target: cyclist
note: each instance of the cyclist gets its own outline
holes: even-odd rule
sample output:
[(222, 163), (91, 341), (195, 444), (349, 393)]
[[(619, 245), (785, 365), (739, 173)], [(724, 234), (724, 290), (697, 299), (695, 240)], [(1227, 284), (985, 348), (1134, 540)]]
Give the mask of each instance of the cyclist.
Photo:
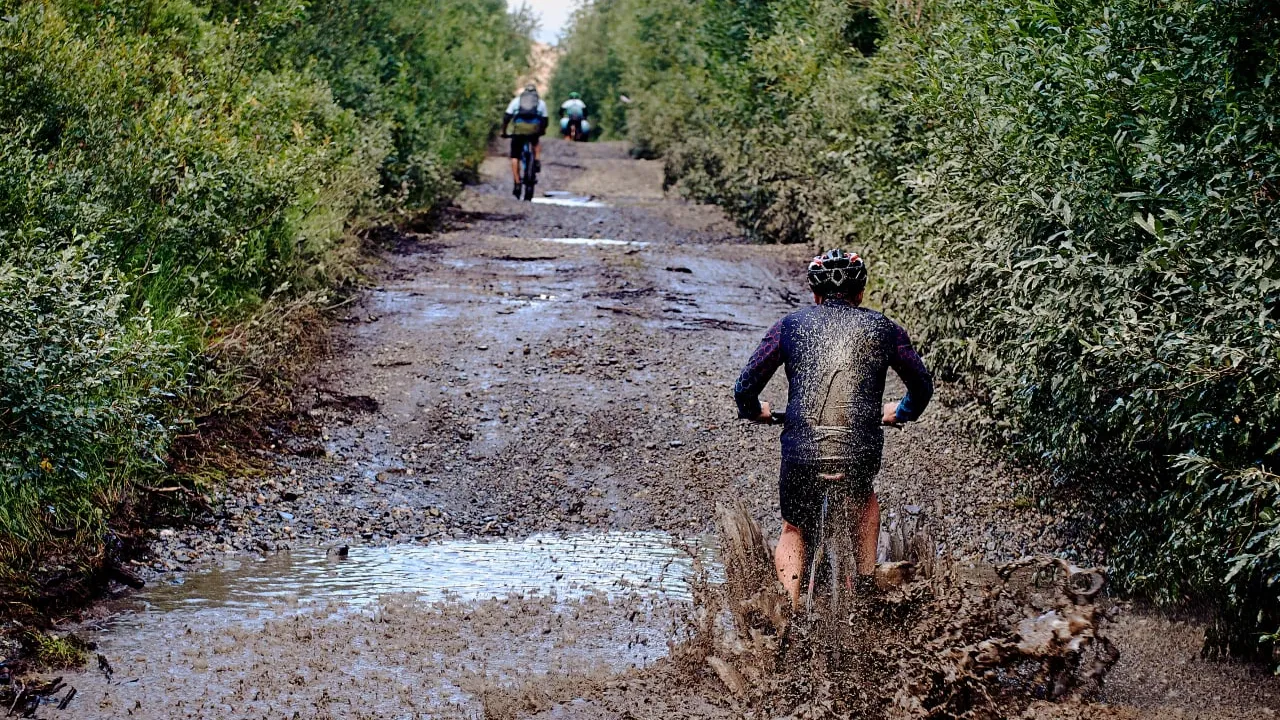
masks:
[(561, 134), (567, 136), (575, 138), (587, 131), (588, 126), (586, 122), (587, 113), (585, 103), (577, 92), (571, 92), (568, 99), (560, 107), (560, 120)]
[[(522, 186), (519, 164), (519, 158), (526, 144), (532, 143), (535, 155), (534, 172), (541, 172), (541, 149), (539, 139), (546, 131), (549, 119), (546, 103), (539, 97), (536, 86), (530, 82), (508, 105), (503, 118), (501, 137), (511, 137), (510, 153), (512, 173), (514, 181), (513, 193), (518, 200), (521, 196)], [(512, 125), (512, 133), (508, 133), (508, 125)]]
[[(775, 552), (775, 567), (780, 581), (798, 608), (806, 560), (813, 551), (827, 483), (837, 477), (856, 522), (857, 591), (865, 592), (873, 586), (879, 530), (879, 504), (871, 482), (881, 466), (884, 425), (896, 425), (919, 418), (933, 394), (932, 379), (904, 329), (878, 312), (861, 307), (868, 272), (859, 256), (836, 249), (811, 260), (807, 278), (816, 304), (785, 316), (769, 330), (737, 380), (734, 391), (739, 417), (766, 423), (775, 421), (769, 405), (758, 398), (778, 367), (785, 365), (789, 391), (781, 438), (782, 454), (779, 487), (783, 531)], [(892, 368), (906, 384), (907, 393), (900, 402), (881, 405), (888, 368)]]

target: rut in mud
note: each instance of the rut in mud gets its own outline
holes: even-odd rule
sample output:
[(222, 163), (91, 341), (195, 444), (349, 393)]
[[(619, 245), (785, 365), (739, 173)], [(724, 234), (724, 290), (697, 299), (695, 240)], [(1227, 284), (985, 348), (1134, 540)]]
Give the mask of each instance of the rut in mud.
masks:
[[(340, 312), (327, 357), (296, 395), (297, 427), (273, 429), (269, 475), (232, 478), (208, 526), (157, 530), (152, 560), (134, 570), (149, 574), (152, 590), (105, 605), (77, 633), (97, 643), (103, 666), (63, 678), (78, 691), (66, 709), (39, 708), (56, 717), (477, 717), (732, 717), (768, 713), (817, 716), (850, 706), (822, 700), (856, 687), (872, 716), (889, 711), (908, 682), (887, 669), (827, 679), (824, 668), (798, 661), (779, 681), (759, 670), (754, 692), (783, 688), (768, 701), (736, 698), (705, 658), (717, 653), (698, 618), (733, 627), (709, 600), (691, 601), (703, 570), (721, 587), (711, 555), (718, 503), (738, 498), (767, 536), (777, 534), (777, 431), (736, 422), (730, 389), (739, 367), (770, 323), (806, 302), (802, 275), (807, 248), (749, 245), (716, 211), (663, 196), (660, 164), (630, 159), (622, 145), (547, 143), (539, 203), (512, 200), (505, 158), (491, 157), (437, 235), (409, 235), (387, 245), (369, 292)], [(879, 487), (888, 523), (908, 504), (919, 507), (950, 566), (964, 569), (1078, 545), (1082, 519), (1026, 503), (1037, 480), (976, 450), (944, 403), (936, 403), (921, 423), (889, 434)], [(1092, 700), (1130, 706), (1115, 716), (1258, 717), (1280, 705), (1280, 686), (1245, 667), (1199, 661), (1196, 628), (1107, 605), (1107, 632), (1122, 655)], [(929, 586), (897, 605), (919, 642), (948, 637), (912, 667), (945, 677), (947, 652), (979, 644), (988, 630), (1001, 642), (1013, 642), (1022, 607), (1005, 607), (984, 626), (953, 605), (970, 596)], [(1096, 706), (1031, 707), (1042, 716), (1099, 716)], [(786, 388), (777, 378), (763, 397), (780, 400)], [(1003, 707), (1027, 707), (1036, 689)], [(736, 672), (752, 674), (736, 655)]]

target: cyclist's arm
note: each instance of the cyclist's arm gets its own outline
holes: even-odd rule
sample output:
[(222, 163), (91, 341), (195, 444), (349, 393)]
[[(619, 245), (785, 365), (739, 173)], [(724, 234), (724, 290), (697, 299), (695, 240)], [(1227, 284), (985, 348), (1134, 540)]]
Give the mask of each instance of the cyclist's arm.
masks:
[(513, 114), (508, 112), (509, 113), (504, 113), (502, 125), (501, 135), (505, 137), (508, 133), (508, 126), (513, 117)]
[(932, 377), (912, 345), (908, 335), (903, 328), (897, 326), (894, 352), (889, 363), (907, 387), (907, 393), (897, 405), (894, 414), (898, 423), (913, 421), (919, 418), (929, 404), (934, 390)]
[(784, 362), (781, 340), (782, 321), (779, 321), (768, 331), (737, 380), (734, 390), (734, 395), (739, 417), (757, 421), (770, 422), (772, 418), (759, 400), (759, 396), (775, 372)]

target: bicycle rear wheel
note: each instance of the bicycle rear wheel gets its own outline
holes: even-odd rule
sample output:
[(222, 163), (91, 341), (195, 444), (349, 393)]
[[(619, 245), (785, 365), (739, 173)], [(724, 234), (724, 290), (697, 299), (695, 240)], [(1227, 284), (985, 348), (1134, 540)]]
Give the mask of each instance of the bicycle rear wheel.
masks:
[(853, 609), (853, 600), (856, 590), (855, 580), (858, 574), (855, 529), (859, 514), (854, 512), (855, 504), (841, 493), (837, 493), (829, 500), (830, 506), (826, 522), (825, 555), (830, 576), (829, 613), (835, 623), (844, 623)]
[(531, 143), (527, 143), (522, 154), (522, 181), (525, 188), (526, 200), (531, 199), (534, 185), (536, 184), (535, 157), (536, 157)]

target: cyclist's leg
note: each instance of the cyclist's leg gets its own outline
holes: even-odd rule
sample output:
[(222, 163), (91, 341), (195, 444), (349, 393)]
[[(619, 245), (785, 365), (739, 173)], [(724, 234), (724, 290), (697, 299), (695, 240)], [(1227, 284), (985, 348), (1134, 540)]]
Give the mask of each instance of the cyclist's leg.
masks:
[(817, 530), (822, 504), (822, 491), (818, 485), (816, 468), (812, 466), (792, 464), (784, 460), (780, 468), (779, 495), (781, 513), (784, 521), (783, 530), (775, 554), (775, 568), (779, 579), (792, 601), (794, 607), (799, 607), (801, 594), (808, 579), (806, 569), (810, 556), (817, 548), (812, 536)]
[(520, 171), (519, 164), (520, 152), (522, 148), (522, 142), (519, 136), (512, 136), (510, 146), (510, 156), (513, 180), (517, 184), (521, 183)]
[(778, 578), (795, 607), (799, 607), (805, 563), (806, 549), (802, 531), (797, 527), (784, 520), (782, 532), (775, 553), (775, 568)]
[(872, 491), (866, 501), (860, 504), (857, 528), (857, 571), (860, 576), (874, 576), (877, 554), (880, 526), (880, 509), (876, 493)]
[(874, 490), (873, 480), (879, 469), (879, 463), (870, 462), (867, 457), (852, 460), (846, 467), (845, 478), (841, 484), (841, 493), (846, 500), (843, 504), (844, 520), (848, 524), (851, 559), (856, 562), (856, 570), (860, 581), (874, 576), (880, 529), (880, 510), (877, 496)]

